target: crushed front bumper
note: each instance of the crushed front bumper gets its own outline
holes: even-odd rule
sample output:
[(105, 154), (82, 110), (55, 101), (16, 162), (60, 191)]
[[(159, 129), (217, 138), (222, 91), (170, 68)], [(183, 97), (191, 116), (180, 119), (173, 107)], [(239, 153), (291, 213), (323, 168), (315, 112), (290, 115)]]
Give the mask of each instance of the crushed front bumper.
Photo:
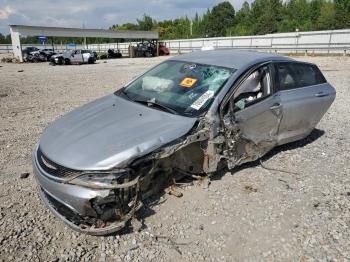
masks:
[[(40, 165), (37, 158), (37, 148), (36, 148), (33, 155), (33, 167), (40, 197), (53, 214), (74, 230), (91, 235), (107, 235), (118, 231), (124, 227), (126, 222), (131, 216), (120, 221), (116, 221), (102, 227), (87, 226), (87, 225), (78, 223), (75, 221), (84, 220), (84, 217), (90, 217), (92, 218), (97, 217), (96, 211), (92, 206), (92, 200), (96, 198), (105, 198), (110, 194), (111, 190), (107, 189), (93, 189), (76, 185), (64, 183), (51, 178), (50, 175), (43, 170)], [(78, 218), (73, 220), (72, 217)]]

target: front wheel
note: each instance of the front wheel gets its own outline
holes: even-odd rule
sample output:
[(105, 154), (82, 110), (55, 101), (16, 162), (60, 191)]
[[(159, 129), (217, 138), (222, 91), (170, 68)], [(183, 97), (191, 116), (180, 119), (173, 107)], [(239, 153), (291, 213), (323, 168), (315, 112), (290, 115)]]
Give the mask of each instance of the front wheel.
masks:
[(70, 65), (71, 64), (70, 59), (66, 58), (64, 60), (64, 64), (66, 65)]
[(60, 65), (62, 65), (64, 62), (63, 58), (61, 57), (60, 56), (57, 60), (57, 64)]

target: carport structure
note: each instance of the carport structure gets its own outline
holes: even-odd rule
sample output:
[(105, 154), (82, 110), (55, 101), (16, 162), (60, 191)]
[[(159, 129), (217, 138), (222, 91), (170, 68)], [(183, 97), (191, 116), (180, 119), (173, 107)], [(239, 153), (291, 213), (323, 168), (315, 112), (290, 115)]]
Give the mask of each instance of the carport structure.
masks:
[(30, 36), (37, 36), (60, 37), (67, 37), (86, 38), (90, 37), (103, 38), (124, 39), (153, 40), (157, 41), (159, 37), (158, 32), (148, 31), (141, 31), (119, 30), (118, 31), (101, 29), (70, 28), (56, 27), (35, 26), (19, 25), (10, 25), (10, 29), (13, 51), (14, 56), (21, 62), (23, 62), (22, 50), (20, 38), (21, 35)]

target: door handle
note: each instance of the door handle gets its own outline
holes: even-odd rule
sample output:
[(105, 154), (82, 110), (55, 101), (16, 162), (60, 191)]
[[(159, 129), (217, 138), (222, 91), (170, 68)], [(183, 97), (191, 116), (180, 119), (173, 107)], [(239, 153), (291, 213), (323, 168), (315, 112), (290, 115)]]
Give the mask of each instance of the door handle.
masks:
[(318, 94), (317, 92), (314, 96), (318, 97), (322, 97), (329, 96), (329, 94), (328, 93), (320, 92)]
[(280, 108), (281, 106), (281, 104), (280, 103), (276, 103), (270, 107), (271, 110), (275, 110)]

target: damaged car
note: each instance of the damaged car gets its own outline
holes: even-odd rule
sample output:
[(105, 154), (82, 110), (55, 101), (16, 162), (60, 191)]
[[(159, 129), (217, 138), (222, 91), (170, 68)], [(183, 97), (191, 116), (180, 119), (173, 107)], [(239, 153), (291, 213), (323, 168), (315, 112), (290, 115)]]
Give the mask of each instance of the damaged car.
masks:
[(52, 55), (50, 59), (50, 65), (63, 65), (61, 64), (69, 65), (74, 64), (78, 65), (85, 64), (93, 64), (96, 62), (97, 58), (97, 54), (94, 52), (90, 50), (83, 50), (77, 49), (79, 50), (67, 50), (65, 51), (61, 54)]
[(337, 92), (327, 81), (317, 66), (311, 63), (301, 62), (282, 56), (254, 52), (227, 50), (215, 50), (187, 54), (171, 58), (154, 67), (115, 92), (74, 110), (58, 119), (45, 129), (33, 153), (33, 165), (40, 195), (43, 201), (53, 214), (77, 231), (93, 235), (106, 235), (122, 229), (142, 205), (143, 201), (176, 181), (187, 176), (205, 176), (213, 174), (224, 167), (230, 169), (247, 162), (257, 160), (276, 146), (302, 139), (309, 135), (334, 101)]

